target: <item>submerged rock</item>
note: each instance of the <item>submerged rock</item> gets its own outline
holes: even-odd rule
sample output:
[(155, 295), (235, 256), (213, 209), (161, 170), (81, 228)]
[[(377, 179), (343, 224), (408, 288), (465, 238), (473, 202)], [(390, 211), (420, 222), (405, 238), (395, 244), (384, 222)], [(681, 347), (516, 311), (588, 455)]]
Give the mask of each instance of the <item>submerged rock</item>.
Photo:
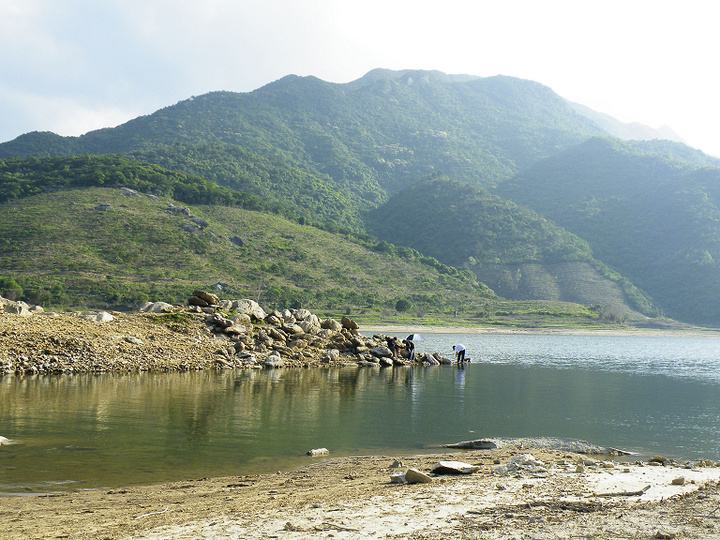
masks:
[(474, 440), (462, 441), (455, 443), (441, 445), (446, 448), (469, 449), (476, 449), (483, 450), (496, 449), (501, 446), (500, 441), (492, 439), (478, 439)]

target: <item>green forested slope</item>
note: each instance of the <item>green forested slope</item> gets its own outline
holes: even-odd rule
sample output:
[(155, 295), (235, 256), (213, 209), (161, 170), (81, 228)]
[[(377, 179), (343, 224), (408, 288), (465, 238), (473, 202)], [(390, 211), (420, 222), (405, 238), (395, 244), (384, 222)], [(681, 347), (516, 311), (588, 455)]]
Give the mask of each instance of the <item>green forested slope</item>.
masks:
[(703, 324), (720, 325), (720, 171), (713, 169), (700, 170), (678, 165), (676, 161), (636, 153), (635, 149), (616, 142), (595, 139), (541, 162), (500, 189), (501, 193), (533, 208), (588, 241), (596, 256), (627, 276), (648, 293), (672, 317)]
[(408, 249), (379, 249), (307, 226), (302, 226), (269, 214), (220, 206), (188, 206), (191, 216), (167, 209), (170, 200), (105, 188), (68, 189), (0, 203), (0, 284), (15, 280), (29, 301), (51, 304), (129, 307), (149, 299), (182, 301), (193, 288), (223, 284), (225, 295), (260, 296), (267, 302), (281, 305), (300, 304), (341, 311), (347, 306), (375, 309), (391, 308), (403, 298), (415, 307), (436, 312), (452, 311), (461, 299), (470, 306), (486, 303), (494, 295), (471, 274), (448, 267)]
[(411, 246), (448, 264), (470, 268), (499, 294), (513, 298), (540, 298), (564, 300), (606, 306), (624, 306), (646, 313), (654, 313), (652, 303), (633, 285), (595, 259), (587, 243), (532, 211), (475, 187), (440, 178), (416, 185), (397, 194), (370, 215), (368, 221), (370, 229), (379, 236), (399, 244)]

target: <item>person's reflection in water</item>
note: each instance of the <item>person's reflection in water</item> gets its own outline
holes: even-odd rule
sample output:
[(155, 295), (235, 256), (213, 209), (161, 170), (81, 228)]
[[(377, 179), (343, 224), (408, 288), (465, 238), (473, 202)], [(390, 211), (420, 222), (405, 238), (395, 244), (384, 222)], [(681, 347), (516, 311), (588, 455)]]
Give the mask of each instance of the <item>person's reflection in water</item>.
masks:
[(456, 369), (455, 378), (455, 385), (459, 388), (464, 389), (465, 385), (465, 367), (464, 363), (458, 365)]

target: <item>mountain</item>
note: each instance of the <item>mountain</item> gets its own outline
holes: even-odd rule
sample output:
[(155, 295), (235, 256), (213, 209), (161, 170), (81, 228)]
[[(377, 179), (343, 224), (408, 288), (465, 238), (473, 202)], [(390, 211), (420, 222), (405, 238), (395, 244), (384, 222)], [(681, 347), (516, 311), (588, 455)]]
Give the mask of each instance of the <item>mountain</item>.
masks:
[[(348, 84), (330, 84), (314, 77), (287, 76), (250, 93), (215, 92), (195, 97), (114, 128), (94, 131), (79, 137), (59, 137), (50, 133), (29, 133), (0, 146), (0, 157), (38, 155), (67, 155), (87, 153), (128, 153), (163, 147), (163, 152), (173, 152), (173, 148), (222, 143), (303, 168), (310, 173), (329, 179), (360, 204), (382, 203), (383, 192), (393, 192), (425, 176), (441, 172), (455, 178), (490, 185), (511, 177), (520, 168), (603, 131), (549, 89), (535, 82), (501, 76), (485, 78), (455, 77), (435, 72), (413, 71), (393, 72), (379, 70)], [(220, 181), (209, 169), (202, 172), (207, 178)]]
[(592, 139), (540, 162), (500, 188), (499, 193), (533, 209), (586, 240), (597, 257), (632, 280), (672, 317), (701, 324), (720, 325), (720, 169), (697, 169), (670, 159), (639, 153), (634, 146), (605, 139)]
[(591, 249), (585, 241), (530, 210), (478, 188), (443, 178), (438, 178), (415, 185), (395, 195), (369, 216), (370, 230), (378, 236), (399, 244), (410, 246), (447, 264), (472, 269), (478, 277), (503, 296), (511, 298), (554, 299), (652, 313), (654, 309), (648, 298), (628, 281), (610, 270), (594, 258)]
[[(640, 223), (650, 212), (641, 204), (646, 196), (650, 205), (666, 187), (654, 191), (654, 182), (677, 177), (667, 197), (674, 200), (673, 212), (693, 221), (684, 241), (700, 254), (701, 261), (715, 260), (712, 204), (685, 195), (680, 186), (684, 182), (712, 202), (714, 170), (720, 169), (720, 161), (678, 142), (663, 140), (620, 141), (611, 136), (618, 124), (573, 105), (540, 83), (502, 76), (484, 78), (414, 70), (375, 70), (347, 85), (291, 75), (248, 93), (214, 92), (183, 101), (117, 127), (90, 132), (79, 137), (63, 137), (47, 132), (30, 133), (0, 145), (0, 172), (6, 172), (0, 191), (9, 198), (57, 189), (56, 171), (83, 169), (78, 178), (92, 178), (95, 166), (117, 187), (124, 183), (111, 169), (143, 169), (127, 175), (144, 191), (187, 201), (257, 210), (367, 242), (401, 242), (450, 264), (473, 269), (477, 277), (510, 298), (567, 299), (592, 304), (611, 304), (650, 314), (659, 309), (682, 319), (720, 325), (720, 318), (696, 301), (697, 291), (676, 292), (675, 281), (699, 284), (717, 277), (713, 266), (681, 264), (676, 259), (658, 267), (647, 264), (661, 247), (643, 227), (652, 227), (662, 214)], [(455, 203), (438, 189), (433, 198), (424, 199), (421, 192), (442, 176), (451, 180), (444, 187), (461, 199), (469, 222), (445, 222)], [(599, 214), (596, 221), (567, 213), (580, 202)], [(445, 248), (457, 244), (473, 247), (460, 257)], [(38, 166), (17, 161), (24, 157), (54, 160)], [(154, 167), (164, 170), (158, 188), (151, 187)], [(621, 211), (612, 205), (629, 197), (640, 198)], [(426, 232), (424, 241), (410, 229), (409, 223)], [(597, 201), (588, 201), (585, 193), (597, 191)], [(183, 195), (183, 186), (201, 190)], [(432, 219), (447, 236), (437, 235)], [(400, 220), (395, 209), (404, 208)], [(202, 201), (200, 195), (218, 199)]]
[(679, 143), (683, 143), (682, 139), (670, 127), (666, 126), (659, 128), (655, 128), (642, 124), (634, 122), (628, 123), (620, 121), (609, 115), (594, 110), (581, 104), (571, 102), (572, 107), (580, 114), (586, 117), (608, 134), (623, 140), (665, 140)]

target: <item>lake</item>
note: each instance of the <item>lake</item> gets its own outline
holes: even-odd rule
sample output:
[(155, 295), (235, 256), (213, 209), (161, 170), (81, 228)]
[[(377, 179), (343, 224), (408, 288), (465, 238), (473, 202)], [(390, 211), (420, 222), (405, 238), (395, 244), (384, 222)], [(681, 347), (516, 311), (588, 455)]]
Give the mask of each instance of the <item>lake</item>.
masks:
[(311, 448), (328, 447), (333, 455), (382, 453), (390, 456), (421, 451), (439, 444), (472, 438), (549, 436), (576, 439), (652, 454), (720, 459), (720, 337), (517, 335), (482, 334), (464, 335), (426, 335), (417, 350), (440, 351), (450, 356), (452, 343), (463, 342), (474, 361), (463, 370), (448, 366), (428, 368), (355, 368), (204, 372), (163, 374), (56, 376), (0, 379), (0, 434), (19, 443), (0, 448), (0, 493), (28, 494), (70, 488), (112, 487), (128, 484), (272, 471), (309, 462), (303, 453)]

